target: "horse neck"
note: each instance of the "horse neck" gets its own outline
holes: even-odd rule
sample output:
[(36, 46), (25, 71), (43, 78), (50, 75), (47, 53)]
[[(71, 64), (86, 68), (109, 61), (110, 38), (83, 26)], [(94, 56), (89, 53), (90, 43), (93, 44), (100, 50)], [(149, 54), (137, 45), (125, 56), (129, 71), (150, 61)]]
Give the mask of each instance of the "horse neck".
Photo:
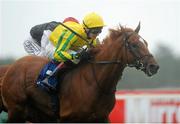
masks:
[(100, 53), (96, 56), (96, 61), (110, 61), (119, 60), (122, 62), (118, 64), (102, 64), (104, 65), (99, 64), (93, 65), (96, 73), (97, 82), (101, 88), (102, 89), (105, 91), (110, 92), (113, 90), (115, 90), (119, 79), (121, 78), (122, 74), (123, 71), (126, 66), (123, 54), (123, 46), (122, 48), (123, 43), (122, 42), (121, 46), (119, 42), (113, 43), (113, 42), (105, 46), (104, 46)]

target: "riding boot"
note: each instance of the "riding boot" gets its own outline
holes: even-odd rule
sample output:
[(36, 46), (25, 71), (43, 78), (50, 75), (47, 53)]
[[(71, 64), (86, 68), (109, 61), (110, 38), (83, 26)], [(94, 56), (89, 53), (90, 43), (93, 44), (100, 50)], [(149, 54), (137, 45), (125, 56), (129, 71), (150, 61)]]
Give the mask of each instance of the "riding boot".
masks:
[(60, 70), (60, 69), (64, 67), (63, 65), (64, 65), (63, 63), (59, 63), (54, 61), (53, 59), (52, 62), (51, 60), (48, 64), (47, 63), (41, 71), (39, 76), (37, 80), (37, 85), (42, 88), (48, 91), (56, 91), (57, 83), (58, 85), (58, 80), (56, 74), (56, 72)]

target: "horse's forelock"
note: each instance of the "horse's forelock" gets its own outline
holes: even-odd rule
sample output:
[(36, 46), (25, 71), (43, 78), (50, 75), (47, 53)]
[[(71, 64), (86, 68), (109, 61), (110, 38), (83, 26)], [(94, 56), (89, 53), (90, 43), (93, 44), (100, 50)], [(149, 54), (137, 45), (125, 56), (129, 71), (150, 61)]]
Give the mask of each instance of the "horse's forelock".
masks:
[(126, 27), (119, 24), (119, 26), (115, 29), (109, 29), (110, 35), (110, 37), (119, 37), (121, 34), (129, 32), (133, 32), (133, 29), (129, 28)]
[(106, 45), (110, 44), (115, 41), (119, 38), (121, 37), (122, 38), (121, 36), (126, 36), (122, 34), (126, 34), (130, 32), (134, 32), (133, 29), (129, 28), (126, 27), (119, 24), (119, 26), (118, 26), (114, 29), (110, 28), (109, 31), (109, 35), (103, 40), (103, 44), (107, 44)]
[(111, 39), (115, 39), (120, 36), (121, 32), (122, 32), (120, 28), (115, 28), (117, 29), (109, 29), (109, 33), (110, 32), (109, 36)]

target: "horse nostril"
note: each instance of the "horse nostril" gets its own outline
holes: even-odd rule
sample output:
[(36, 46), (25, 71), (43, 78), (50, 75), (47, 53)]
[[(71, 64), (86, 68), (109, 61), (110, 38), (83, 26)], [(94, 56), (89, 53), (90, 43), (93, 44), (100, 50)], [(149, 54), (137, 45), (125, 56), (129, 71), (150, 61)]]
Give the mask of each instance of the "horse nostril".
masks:
[(154, 74), (157, 73), (158, 69), (159, 69), (159, 65), (155, 64), (151, 64), (147, 67), (151, 70), (149, 71)]

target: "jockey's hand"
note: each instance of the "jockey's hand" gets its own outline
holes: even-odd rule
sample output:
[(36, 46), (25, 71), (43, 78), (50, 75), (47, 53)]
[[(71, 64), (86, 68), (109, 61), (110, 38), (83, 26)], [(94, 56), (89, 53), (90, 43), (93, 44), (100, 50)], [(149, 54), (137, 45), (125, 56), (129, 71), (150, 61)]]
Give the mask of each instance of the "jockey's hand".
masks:
[(70, 60), (68, 60), (64, 62), (67, 67), (73, 67), (77, 65)]
[(86, 61), (91, 59), (92, 58), (91, 54), (87, 51), (82, 51), (79, 55), (79, 56), (80, 61)]

